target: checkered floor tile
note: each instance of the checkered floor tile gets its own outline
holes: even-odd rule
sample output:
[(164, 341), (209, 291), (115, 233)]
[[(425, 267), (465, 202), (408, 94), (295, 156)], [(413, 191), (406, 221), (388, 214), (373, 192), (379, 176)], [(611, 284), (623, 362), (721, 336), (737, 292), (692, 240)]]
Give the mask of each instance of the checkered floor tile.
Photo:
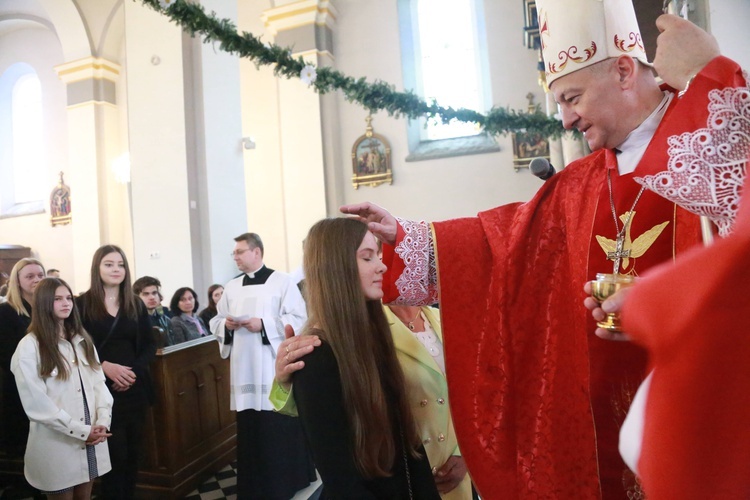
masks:
[(233, 462), (220, 471), (214, 476), (200, 486), (185, 497), (185, 500), (204, 500), (231, 499), (233, 500), (237, 498), (236, 491), (237, 476), (236, 471), (236, 462)]
[[(203, 484), (198, 488), (185, 497), (185, 500), (216, 500), (221, 499), (236, 500), (237, 496), (236, 491), (237, 476), (236, 469), (236, 462), (233, 462)], [(295, 495), (292, 500), (316, 500), (320, 494), (320, 490), (322, 490), (320, 479)]]

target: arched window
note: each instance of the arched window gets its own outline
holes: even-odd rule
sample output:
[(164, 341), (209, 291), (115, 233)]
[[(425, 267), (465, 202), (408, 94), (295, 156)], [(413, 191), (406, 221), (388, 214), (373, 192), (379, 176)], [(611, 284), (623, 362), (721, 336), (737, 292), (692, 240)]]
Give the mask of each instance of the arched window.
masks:
[[(413, 90), (428, 102), (434, 100), (444, 107), (466, 108), (484, 112), (491, 107), (483, 9), (482, 0), (399, 0), (399, 11), (404, 79), (405, 87)], [(446, 123), (422, 120), (410, 124), (409, 133), (410, 160), (427, 159), (433, 156), (429, 151), (435, 141), (478, 135), (479, 131), (474, 124), (460, 122)], [(482, 137), (475, 141), (457, 143), (457, 152), (445, 154), (446, 145), (442, 144), (440, 157), (494, 150), (498, 149), (493, 140)]]
[(30, 65), (23, 63), (15, 63), (7, 68), (0, 78), (0, 216), (10, 216), (37, 213), (43, 209), (43, 201), (45, 197), (46, 177), (44, 133), (44, 126), (41, 83), (35, 71)]
[(25, 74), (18, 79), (13, 87), (11, 108), (12, 124), (12, 154), (14, 189), (14, 200), (16, 204), (43, 200), (45, 183), (41, 181), (45, 178), (43, 136), (43, 120), (41, 86), (40, 81), (36, 74)]
[[(417, 0), (417, 18), (419, 41), (419, 58), (417, 64), (421, 96), (428, 100), (435, 100), (444, 107), (465, 108), (484, 112), (483, 93), (475, 14), (474, 0)], [(472, 124), (458, 122), (449, 124), (435, 123), (428, 123), (422, 138), (428, 140), (443, 139), (477, 134), (477, 128)]]

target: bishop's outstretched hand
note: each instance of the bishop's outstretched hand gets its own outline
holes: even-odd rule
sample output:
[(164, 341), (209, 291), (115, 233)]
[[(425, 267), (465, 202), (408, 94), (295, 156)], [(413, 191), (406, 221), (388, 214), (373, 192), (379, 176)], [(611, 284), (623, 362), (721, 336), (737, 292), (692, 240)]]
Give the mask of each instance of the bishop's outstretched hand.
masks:
[(395, 218), (385, 209), (369, 202), (340, 206), (340, 211), (345, 214), (353, 215), (363, 222), (367, 224), (370, 231), (379, 239), (383, 242), (390, 245), (395, 244), (398, 224)]

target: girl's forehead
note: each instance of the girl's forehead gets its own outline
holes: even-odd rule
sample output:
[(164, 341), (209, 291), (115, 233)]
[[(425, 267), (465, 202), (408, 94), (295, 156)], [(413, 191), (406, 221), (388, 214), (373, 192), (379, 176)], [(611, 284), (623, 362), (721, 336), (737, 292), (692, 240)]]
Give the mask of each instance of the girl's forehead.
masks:
[(116, 262), (122, 262), (123, 260), (122, 256), (117, 252), (111, 252), (103, 257), (102, 261), (105, 262), (109, 261)]
[(377, 241), (375, 237), (372, 233), (368, 231), (365, 235), (360, 245), (359, 250), (373, 250), (377, 252), (378, 248)]

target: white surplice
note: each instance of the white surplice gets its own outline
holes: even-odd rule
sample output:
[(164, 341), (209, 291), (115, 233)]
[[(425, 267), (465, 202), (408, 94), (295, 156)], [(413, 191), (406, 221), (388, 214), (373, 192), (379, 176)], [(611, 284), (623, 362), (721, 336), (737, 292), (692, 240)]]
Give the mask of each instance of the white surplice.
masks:
[[(230, 408), (237, 411), (248, 409), (274, 411), (268, 398), (275, 373), (275, 355), (280, 343), (284, 340), (284, 326), (290, 324), (296, 332), (300, 331), (307, 318), (305, 305), (299, 290), (289, 275), (274, 270), (264, 283), (243, 285), (244, 274), (226, 284), (223, 295), (217, 305), (218, 314), (210, 321), (210, 329), (219, 342), (221, 358), (231, 357)], [(263, 343), (261, 334), (241, 327), (232, 334), (233, 339), (229, 340), (225, 334), (225, 324), (227, 316), (240, 319), (256, 317), (261, 319), (270, 345)]]

